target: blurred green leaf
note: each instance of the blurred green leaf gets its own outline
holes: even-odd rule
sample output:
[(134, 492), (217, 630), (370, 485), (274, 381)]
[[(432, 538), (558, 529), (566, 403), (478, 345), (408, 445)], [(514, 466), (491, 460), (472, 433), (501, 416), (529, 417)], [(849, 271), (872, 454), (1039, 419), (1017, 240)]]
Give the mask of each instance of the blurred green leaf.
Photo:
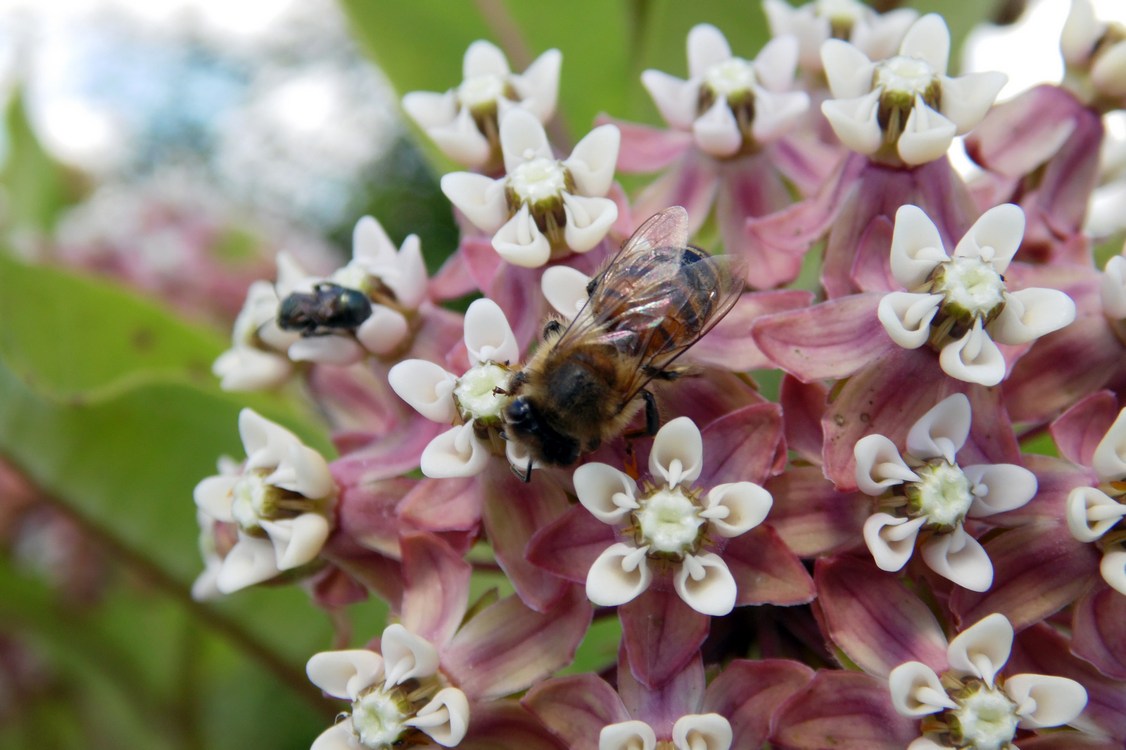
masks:
[(74, 201), (77, 186), (62, 166), (48, 155), (37, 139), (29, 121), (21, 92), (17, 91), (10, 98), (5, 116), (5, 124), (8, 140), (7, 157), (0, 175), (0, 182), (4, 189), (4, 209), (0, 222), (10, 230), (33, 230), (45, 232), (52, 228), (59, 213)]

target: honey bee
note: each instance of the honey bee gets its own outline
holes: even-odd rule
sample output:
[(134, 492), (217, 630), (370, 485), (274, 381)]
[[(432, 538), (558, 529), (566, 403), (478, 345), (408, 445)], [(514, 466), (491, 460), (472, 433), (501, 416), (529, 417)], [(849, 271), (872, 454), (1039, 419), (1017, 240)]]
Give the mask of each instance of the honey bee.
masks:
[(544, 328), (544, 341), (524, 368), (513, 374), (506, 391), (512, 399), (503, 412), (504, 436), (525, 448), (530, 457), (526, 467), (512, 467), (517, 474), (529, 481), (533, 463), (566, 466), (623, 432), (644, 405), (647, 434), (655, 434), (660, 424), (656, 404), (646, 386), (653, 380), (675, 380), (687, 371), (673, 363), (712, 328), (731, 309), (743, 288), (742, 277), (733, 273), (726, 257), (713, 255), (688, 244), (688, 215), (679, 205), (660, 211), (644, 223), (587, 286), (588, 300), (569, 325), (553, 319)]

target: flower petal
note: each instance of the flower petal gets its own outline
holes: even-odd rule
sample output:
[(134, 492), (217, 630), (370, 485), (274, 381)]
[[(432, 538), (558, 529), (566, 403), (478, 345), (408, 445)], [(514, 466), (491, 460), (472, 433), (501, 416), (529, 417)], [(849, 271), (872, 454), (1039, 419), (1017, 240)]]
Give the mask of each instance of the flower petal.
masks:
[(745, 481), (717, 485), (708, 492), (704, 510), (700, 512), (700, 516), (707, 519), (715, 533), (722, 537), (729, 538), (738, 536), (761, 524), (765, 519), (773, 504), (773, 500), (769, 492), (755, 483)]
[(907, 349), (917, 349), (927, 342), (931, 333), (931, 323), (937, 313), (944, 298), (938, 294), (920, 294), (908, 292), (891, 292), (881, 298), (877, 311), (878, 317), (889, 337), (898, 345)]
[(456, 426), (435, 437), (425, 448), (420, 459), (420, 469), (426, 477), (437, 478), (464, 477), (476, 475), (483, 471), (489, 460), (489, 451), (477, 438), (473, 430), (473, 423)]
[(658, 432), (654, 439), (649, 458), (649, 470), (651, 475), (663, 477), (670, 488), (682, 484), (689, 485), (699, 477), (703, 464), (703, 442), (699, 429), (689, 417), (679, 417), (665, 424)]
[(438, 652), (433, 644), (410, 632), (398, 622), (388, 626), (383, 632), (381, 639), (381, 650), (384, 660), (385, 686), (388, 690), (408, 680), (432, 676), (437, 672), (439, 660)]
[(610, 546), (602, 553), (591, 567), (586, 580), (586, 591), (588, 599), (597, 606), (617, 606), (633, 600), (648, 588), (652, 575), (647, 562), (646, 549), (619, 542)]
[(1067, 499), (1066, 518), (1069, 530), (1074, 538), (1082, 542), (1094, 542), (1104, 535), (1126, 516), (1126, 506), (1113, 499), (1097, 488), (1091, 487), (1075, 487), (1069, 494)]
[(522, 108), (512, 108), (500, 118), (499, 129), (499, 137), (504, 159), (506, 173), (510, 174), (523, 163), (538, 158), (552, 159), (553, 155), (543, 126), (533, 114)]
[(847, 148), (866, 156), (875, 153), (883, 142), (883, 133), (878, 120), (879, 100), (879, 91), (874, 91), (862, 96), (845, 99), (832, 99), (822, 102), (821, 109), (836, 135)]
[(1013, 204), (1002, 204), (989, 209), (978, 218), (958, 243), (953, 253), (955, 257), (979, 258), (991, 264), (997, 273), (1004, 274), (1012, 258), (1019, 247), (1024, 235), (1025, 223), (1024, 211), (1020, 207)]
[(1093, 4), (1087, 0), (1081, 0), (1077, 2), (1071, 2), (1069, 12), (1062, 29), (1060, 45), (1065, 60), (1071, 65), (1081, 65), (1087, 61), (1095, 45), (1104, 32), (1104, 26), (1095, 15)]
[[(798, 62), (799, 48), (798, 39), (792, 35), (776, 35), (761, 48), (752, 64), (755, 77), (769, 92), (783, 92), (792, 87)], [(759, 99), (756, 95), (756, 107)], [(754, 117), (758, 117), (757, 109)]]
[(630, 720), (609, 725), (602, 728), (599, 735), (598, 750), (655, 750), (657, 739), (653, 730), (646, 722), (635, 720)]
[(212, 373), (220, 379), (220, 387), (227, 391), (247, 391), (267, 389), (284, 383), (292, 371), (292, 366), (287, 357), (245, 346), (235, 346), (218, 356), (212, 366)]
[(502, 226), (495, 233), (492, 244), (497, 253), (505, 260), (512, 264), (528, 268), (537, 268), (543, 265), (549, 260), (551, 252), (550, 242), (539, 229), (526, 203), (522, 203), (520, 209)]
[(942, 400), (924, 414), (912, 425), (907, 437), (907, 450), (910, 455), (926, 460), (942, 457), (950, 464), (955, 464), (955, 456), (965, 443), (972, 425), (972, 417), (969, 399), (962, 393), (955, 393)]
[(541, 288), (544, 296), (555, 311), (569, 321), (573, 319), (590, 298), (587, 288), (592, 278), (580, 270), (569, 266), (557, 265), (546, 268), (541, 278)]
[(752, 134), (758, 143), (767, 143), (776, 140), (792, 131), (796, 121), (808, 111), (810, 104), (809, 94), (802, 92), (774, 92), (759, 88), (755, 92), (756, 107), (752, 129)]
[(730, 722), (720, 714), (711, 713), (707, 714), (691, 714), (680, 717), (673, 725), (672, 736), (673, 746), (679, 750), (728, 750), (732, 746), (733, 732)]
[(951, 668), (967, 675), (972, 675), (982, 679), (992, 686), (996, 675), (1008, 660), (1011, 652), (1014, 634), (1012, 626), (1007, 618), (1000, 614), (991, 614), (965, 629), (949, 643), (948, 655)]
[(470, 716), (469, 702), (464, 693), (459, 688), (449, 687), (441, 690), (424, 706), (416, 712), (415, 716), (405, 721), (404, 725), (416, 727), (444, 747), (457, 747), (467, 733)]
[(702, 614), (713, 616), (721, 616), (729, 613), (734, 608), (737, 592), (735, 581), (723, 559), (714, 553), (707, 553), (700, 555), (687, 555), (674, 576), (674, 586), (683, 601)]
[(269, 540), (249, 537), (240, 534), (239, 540), (227, 554), (223, 561), (215, 582), (217, 589), (224, 594), (229, 594), (250, 586), (273, 578), (280, 572), (277, 567), (275, 551)]
[(899, 207), (896, 213), (891, 249), (890, 264), (893, 275), (909, 291), (924, 282), (939, 264), (949, 259), (943, 247), (942, 239), (937, 227), (922, 209), (914, 205), (908, 204)]
[(326, 335), (328, 336), (304, 337), (299, 339), (291, 345), (287, 351), (288, 357), (295, 362), (306, 362), (344, 367), (361, 361), (366, 354), (362, 346), (346, 335)]
[(573, 480), (576, 494), (581, 504), (593, 515), (605, 524), (618, 524), (633, 510), (639, 507), (636, 500), (637, 484), (630, 476), (607, 464), (592, 462), (579, 467), (574, 471)]
[(970, 518), (981, 518), (1022, 507), (1035, 497), (1038, 487), (1037, 478), (1032, 472), (1023, 467), (1011, 464), (995, 464), (991, 465), (975, 465), (963, 467), (963, 472), (973, 485), (975, 498), (968, 514)]
[(235, 521), (232, 514), (233, 496), (233, 490), (239, 480), (239, 476), (223, 474), (206, 478), (197, 484), (193, 493), (194, 500), (198, 508), (211, 518), (218, 521), (230, 523)]
[(904, 716), (919, 717), (936, 713), (947, 708), (954, 709), (958, 705), (948, 696), (938, 676), (933, 669), (917, 661), (912, 661), (900, 665), (891, 671), (888, 677), (889, 689), (892, 702), (896, 710)]
[(595, 128), (576, 144), (570, 157), (563, 161), (563, 165), (570, 171), (579, 194), (586, 196), (605, 196), (612, 184), (621, 142), (621, 133), (615, 125), (607, 124)]
[(1107, 584), (1121, 594), (1126, 595), (1126, 550), (1119, 548), (1104, 553), (1100, 561), (1099, 569), (1102, 577)]
[(564, 239), (568, 247), (576, 252), (582, 253), (587, 252), (595, 247), (604, 239), (618, 217), (618, 207), (614, 201), (606, 198), (576, 196), (564, 192), (562, 197), (566, 219)]
[(915, 102), (897, 142), (897, 152), (906, 164), (915, 166), (942, 158), (948, 151), (957, 132), (956, 125), (940, 113), (925, 103), (921, 95), (916, 95)]
[(956, 125), (958, 134), (964, 134), (978, 125), (990, 109), (1008, 78), (1005, 74), (995, 71), (987, 71), (976, 73), (970, 73), (956, 78), (942, 77), (941, 82), (942, 93), (941, 104), (941, 113)]
[(997, 385), (1004, 379), (1007, 367), (1004, 357), (989, 335), (983, 330), (980, 318), (975, 320), (974, 326), (962, 339), (949, 343), (943, 347), (939, 357), (940, 368), (949, 376), (962, 381), (987, 386)]
[(922, 544), (921, 553), (924, 561), (935, 572), (962, 587), (979, 592), (987, 591), (992, 584), (993, 576), (992, 562), (980, 543), (959, 526), (950, 534), (937, 534), (931, 537)]
[(658, 110), (670, 127), (680, 130), (689, 130), (696, 116), (697, 96), (698, 87), (693, 83), (672, 76), (660, 71), (650, 69), (643, 72), (641, 76), (642, 83), (650, 95)]
[(921, 17), (908, 29), (900, 46), (900, 55), (919, 58), (927, 62), (935, 73), (941, 76), (946, 74), (950, 48), (950, 34), (945, 20), (937, 13), (930, 13)]
[(453, 392), (457, 383), (457, 378), (440, 366), (429, 361), (418, 359), (409, 359), (394, 365), (388, 373), (388, 382), (397, 395), (423, 416), (432, 421), (442, 424), (451, 424), (457, 415), (456, 405), (453, 398)]
[(732, 52), (724, 34), (717, 28), (711, 24), (701, 23), (690, 29), (687, 40), (687, 52), (689, 76), (694, 79), (700, 78), (706, 74), (709, 68), (732, 58)]
[(289, 570), (305, 565), (315, 559), (323, 548), (331, 529), (331, 525), (326, 517), (318, 513), (305, 513), (287, 521), (268, 521), (264, 519), (259, 522), (267, 533), (274, 548), (277, 566), (280, 571)]
[(363, 750), (363, 746), (358, 742), (350, 717), (346, 717), (327, 729), (318, 736), (312, 744), (310, 750)]
[(545, 122), (551, 118), (556, 108), (562, 58), (562, 53), (556, 49), (549, 49), (542, 53), (525, 69), (524, 73), (511, 78), (513, 86), (522, 99), (521, 106), (534, 114), (541, 122)]
[(1118, 413), (1119, 414), (1095, 449), (1092, 461), (1092, 467), (1102, 481), (1117, 480), (1126, 477), (1126, 408)]
[(913, 519), (899, 518), (886, 513), (876, 513), (869, 517), (863, 527), (863, 538), (877, 566), (882, 570), (893, 572), (901, 570), (912, 556), (916, 539), (920, 528), (927, 520), (923, 517)]
[(874, 68), (873, 64), (863, 52), (851, 44), (842, 40), (830, 39), (821, 44), (820, 55), (823, 67), (832, 96), (838, 100), (867, 96), (871, 92)]
[(1031, 342), (1047, 334), (1065, 327), (1073, 322), (1076, 316), (1075, 304), (1067, 294), (1059, 290), (1042, 288), (1029, 288), (1006, 294), (1004, 306), (1000, 314), (990, 325), (990, 332), (997, 341), (1004, 344), (1017, 345)]
[(311, 682), (326, 693), (336, 698), (347, 700), (353, 700), (363, 691), (375, 684), (381, 679), (383, 672), (383, 658), (378, 654), (366, 649), (331, 651), (317, 653), (307, 661), (306, 672)]
[(737, 121), (725, 97), (720, 95), (708, 110), (694, 121), (692, 128), (695, 141), (698, 147), (706, 153), (716, 157), (725, 157), (734, 155), (742, 145), (743, 137)]
[(892, 441), (883, 435), (873, 434), (861, 438), (854, 447), (857, 486), (862, 492), (874, 496), (879, 496), (890, 487), (910, 481), (919, 481), (919, 477), (907, 465)]
[(1126, 94), (1126, 45), (1122, 41), (1118, 42), (1100, 51), (1095, 59), (1091, 69), (1091, 80), (1100, 94), (1109, 97), (1122, 97)]
[(502, 180), (497, 180), (475, 173), (459, 172), (444, 175), (440, 181), (441, 190), (455, 207), (462, 212), (473, 225), (488, 233), (496, 232), (510, 218), (504, 195), (504, 184)]
[(519, 359), (519, 346), (505, 315), (500, 306), (491, 300), (484, 298), (473, 301), (466, 312), (464, 326), (464, 340), (472, 361), (476, 363), (496, 362), (501, 364), (514, 363)]
[(1016, 713), (1020, 718), (1019, 727), (1026, 728), (1054, 727), (1069, 723), (1078, 717), (1087, 704), (1087, 693), (1083, 686), (1074, 680), (1064, 677), (1033, 674), (1018, 674), (1005, 678), (1004, 692), (1016, 703)]

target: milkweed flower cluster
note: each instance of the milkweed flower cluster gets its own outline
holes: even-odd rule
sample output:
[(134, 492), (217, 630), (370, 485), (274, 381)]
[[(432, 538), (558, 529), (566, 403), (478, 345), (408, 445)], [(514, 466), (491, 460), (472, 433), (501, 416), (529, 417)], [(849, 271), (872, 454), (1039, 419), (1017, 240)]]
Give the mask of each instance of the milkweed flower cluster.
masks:
[[(387, 600), (393, 619), (377, 638), (311, 656), (307, 675), (328, 695), (349, 705), (312, 747), (711, 748), (1120, 748), (1126, 740), (1126, 416), (1124, 256), (1103, 263), (1083, 220), (1095, 188), (1104, 114), (1122, 106), (1120, 45), (1077, 0), (1063, 38), (1067, 78), (997, 104), (1001, 73), (950, 74), (950, 33), (940, 15), (880, 14), (852, 0), (820, 0), (800, 8), (765, 0), (774, 38), (753, 57), (739, 58), (718, 26), (700, 25), (687, 32), (688, 78), (648, 69), (637, 83), (654, 99), (663, 126), (605, 118), (572, 147), (550, 138), (563, 56), (548, 50), (519, 75), (491, 42), (474, 42), (446, 93), (408, 93), (403, 106), (440, 148), (468, 169), (441, 178), (462, 235), (445, 268), (428, 277), (414, 236), (397, 247), (371, 217), (357, 223), (351, 262), (332, 274), (312, 275), (281, 258), (276, 283), (255, 283), (216, 372), (233, 391), (301, 381), (333, 429), (339, 456), (322, 459), (290, 432), (247, 410), (240, 421), (248, 459), (197, 486), (205, 567), (195, 594), (214, 597), (269, 579), (306, 581), (316, 603), (334, 607), (317, 582), (350, 580), (350, 591)], [(513, 594), (469, 600), (474, 568), (504, 573)], [(580, 443), (569, 431), (595, 400), (617, 421)], [(980, 170), (968, 179), (952, 168), (946, 152), (959, 135)], [(577, 649), (608, 632), (616, 641), (567, 675)], [(616, 170), (654, 174), (633, 197), (614, 181)], [(654, 245), (644, 230), (617, 251), (651, 214), (670, 227)], [(719, 240), (705, 252), (686, 247), (705, 225)], [(820, 269), (815, 288), (790, 288), (802, 267)], [(527, 393), (531, 377), (552, 398), (533, 409)], [(441, 303), (464, 292), (475, 296), (461, 314)]]

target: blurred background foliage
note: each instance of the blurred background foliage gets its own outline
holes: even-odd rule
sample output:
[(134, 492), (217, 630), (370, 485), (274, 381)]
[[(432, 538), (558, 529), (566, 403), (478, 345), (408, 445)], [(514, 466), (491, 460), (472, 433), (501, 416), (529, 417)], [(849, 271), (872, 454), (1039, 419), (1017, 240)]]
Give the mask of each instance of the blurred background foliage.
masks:
[[(455, 249), (458, 233), (436, 177), (454, 168), (400, 119), (398, 97), (411, 90), (442, 91), (460, 82), (462, 54), (472, 40), (485, 37), (501, 45), (516, 71), (550, 46), (564, 52), (559, 132), (577, 141), (600, 113), (656, 124), (660, 121), (637, 76), (648, 67), (684, 76), (686, 31), (703, 20), (722, 27), (737, 55), (753, 56), (768, 36), (758, 4), (711, 0), (577, 0), (549, 5), (508, 0), (368, 0), (210, 3), (224, 13), (247, 12), (225, 25), (189, 3), (100, 2), (44, 4), (0, 1), (0, 47), (6, 96), (0, 179), (0, 643), (0, 748), (306, 748), (338, 710), (306, 682), (303, 664), (312, 653), (332, 647), (334, 631), (359, 646), (382, 629), (386, 609), (375, 601), (330, 614), (316, 608), (300, 585), (262, 586), (210, 604), (191, 601), (190, 584), (202, 569), (191, 490), (222, 454), (243, 457), (235, 422), (239, 408), (250, 405), (332, 456), (328, 434), (296, 389), (273, 394), (225, 394), (210, 372), (251, 279), (273, 279), (272, 255), (284, 247), (315, 266), (336, 266), (350, 253), (351, 227), (366, 212), (378, 217), (395, 240), (418, 232), (432, 270)], [(957, 40), (998, 5), (971, 0), (908, 3), (945, 14)], [(582, 650), (580, 670), (612, 663), (617, 631), (599, 626)]]

